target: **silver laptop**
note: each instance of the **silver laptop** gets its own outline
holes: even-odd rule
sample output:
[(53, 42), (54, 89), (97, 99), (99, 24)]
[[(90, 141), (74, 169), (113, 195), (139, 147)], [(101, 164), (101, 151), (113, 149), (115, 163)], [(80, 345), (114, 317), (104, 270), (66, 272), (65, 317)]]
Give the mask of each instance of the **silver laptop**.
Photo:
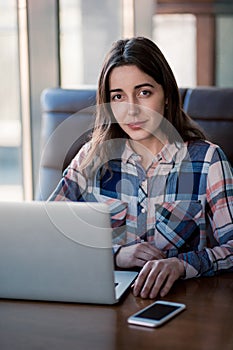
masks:
[(100, 203), (49, 202), (35, 202), (0, 202), (0, 298), (6, 298), (88, 303), (111, 304), (118, 302), (120, 298), (136, 277), (137, 273), (133, 271), (114, 271), (112, 247), (112, 232), (108, 207)]

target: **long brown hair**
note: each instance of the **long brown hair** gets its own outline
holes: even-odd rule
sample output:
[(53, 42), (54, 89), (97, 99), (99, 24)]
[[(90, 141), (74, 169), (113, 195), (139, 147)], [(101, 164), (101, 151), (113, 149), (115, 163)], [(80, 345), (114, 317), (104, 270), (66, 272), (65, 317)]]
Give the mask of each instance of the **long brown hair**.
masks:
[[(102, 152), (107, 152), (99, 147), (105, 141), (119, 138), (120, 139), (128, 137), (116, 121), (110, 107), (109, 77), (112, 70), (116, 67), (127, 65), (135, 65), (142, 71), (153, 78), (159, 84), (163, 87), (165, 98), (167, 102), (167, 108), (165, 109), (164, 116), (169, 123), (176, 131), (184, 142), (199, 139), (205, 139), (204, 135), (186, 114), (182, 108), (179, 90), (173, 73), (166, 59), (156, 44), (147, 38), (141, 37), (137, 37), (129, 39), (115, 41), (112, 46), (104, 61), (99, 77), (97, 95), (97, 110), (94, 130), (92, 136), (90, 149), (87, 157), (82, 164), (83, 169), (92, 162), (95, 156), (101, 156)], [(176, 136), (169, 132), (169, 141), (174, 141)]]

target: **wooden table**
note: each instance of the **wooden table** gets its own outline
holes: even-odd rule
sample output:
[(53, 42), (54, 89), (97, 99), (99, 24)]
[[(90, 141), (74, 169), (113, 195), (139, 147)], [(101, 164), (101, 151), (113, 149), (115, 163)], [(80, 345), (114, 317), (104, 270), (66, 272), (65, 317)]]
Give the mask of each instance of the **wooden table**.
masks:
[(233, 274), (225, 274), (218, 277), (203, 278), (177, 282), (167, 297), (162, 299), (185, 303), (188, 309), (161, 327), (156, 329), (128, 325), (126, 320), (128, 316), (151, 303), (152, 301), (134, 297), (130, 291), (119, 304), (112, 306), (102, 306), (92, 305), (6, 300), (0, 300), (0, 350), (22, 350), (33, 349), (93, 350), (141, 349), (172, 350), (233, 350)]

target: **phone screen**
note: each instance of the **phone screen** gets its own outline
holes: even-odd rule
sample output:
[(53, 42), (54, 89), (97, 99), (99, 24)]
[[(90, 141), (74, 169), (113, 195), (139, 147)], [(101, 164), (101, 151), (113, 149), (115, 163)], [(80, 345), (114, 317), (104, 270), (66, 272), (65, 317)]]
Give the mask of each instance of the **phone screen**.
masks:
[(156, 320), (160, 320), (172, 312), (180, 308), (179, 306), (170, 305), (157, 303), (156, 304), (136, 315), (134, 316), (137, 318), (146, 318)]

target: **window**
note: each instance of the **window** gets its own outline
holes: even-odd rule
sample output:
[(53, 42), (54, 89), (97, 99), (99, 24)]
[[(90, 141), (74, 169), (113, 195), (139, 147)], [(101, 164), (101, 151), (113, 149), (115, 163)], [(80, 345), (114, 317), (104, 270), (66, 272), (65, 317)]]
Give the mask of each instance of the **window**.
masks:
[(14, 0), (0, 0), (0, 69), (1, 73), (0, 88), (0, 169), (0, 200), (21, 200), (23, 197), (22, 174), (21, 149), (21, 131), (20, 108), (19, 81), (19, 66), (18, 43), (17, 16), (17, 2)]
[(113, 41), (121, 38), (121, 0), (115, 0), (114, 4), (108, 0), (98, 0), (98, 6), (96, 0), (60, 0), (59, 4), (60, 10), (60, 53), (61, 75), (61, 87), (71, 87), (85, 84), (92, 85), (96, 84), (100, 67), (106, 53)]
[(178, 0), (180, 1), (157, 0), (156, 14), (154, 20), (154, 40), (158, 42), (168, 58), (169, 62), (175, 73), (179, 85), (184, 87), (197, 85), (229, 87), (233, 87), (233, 74), (230, 68), (232, 60), (233, 48), (232, 34), (233, 28), (233, 2), (230, 0), (223, 0), (219, 1), (211, 0), (204, 0), (200, 1), (194, 0)]
[(194, 15), (190, 14), (166, 14), (164, 15), (155, 15), (154, 18), (153, 39), (162, 51), (167, 59), (174, 73), (179, 87), (191, 87), (196, 86), (196, 19)]
[(232, 67), (233, 51), (233, 42), (232, 38), (233, 26), (233, 15), (217, 15), (216, 32), (216, 85), (223, 87), (233, 87), (233, 71)]

